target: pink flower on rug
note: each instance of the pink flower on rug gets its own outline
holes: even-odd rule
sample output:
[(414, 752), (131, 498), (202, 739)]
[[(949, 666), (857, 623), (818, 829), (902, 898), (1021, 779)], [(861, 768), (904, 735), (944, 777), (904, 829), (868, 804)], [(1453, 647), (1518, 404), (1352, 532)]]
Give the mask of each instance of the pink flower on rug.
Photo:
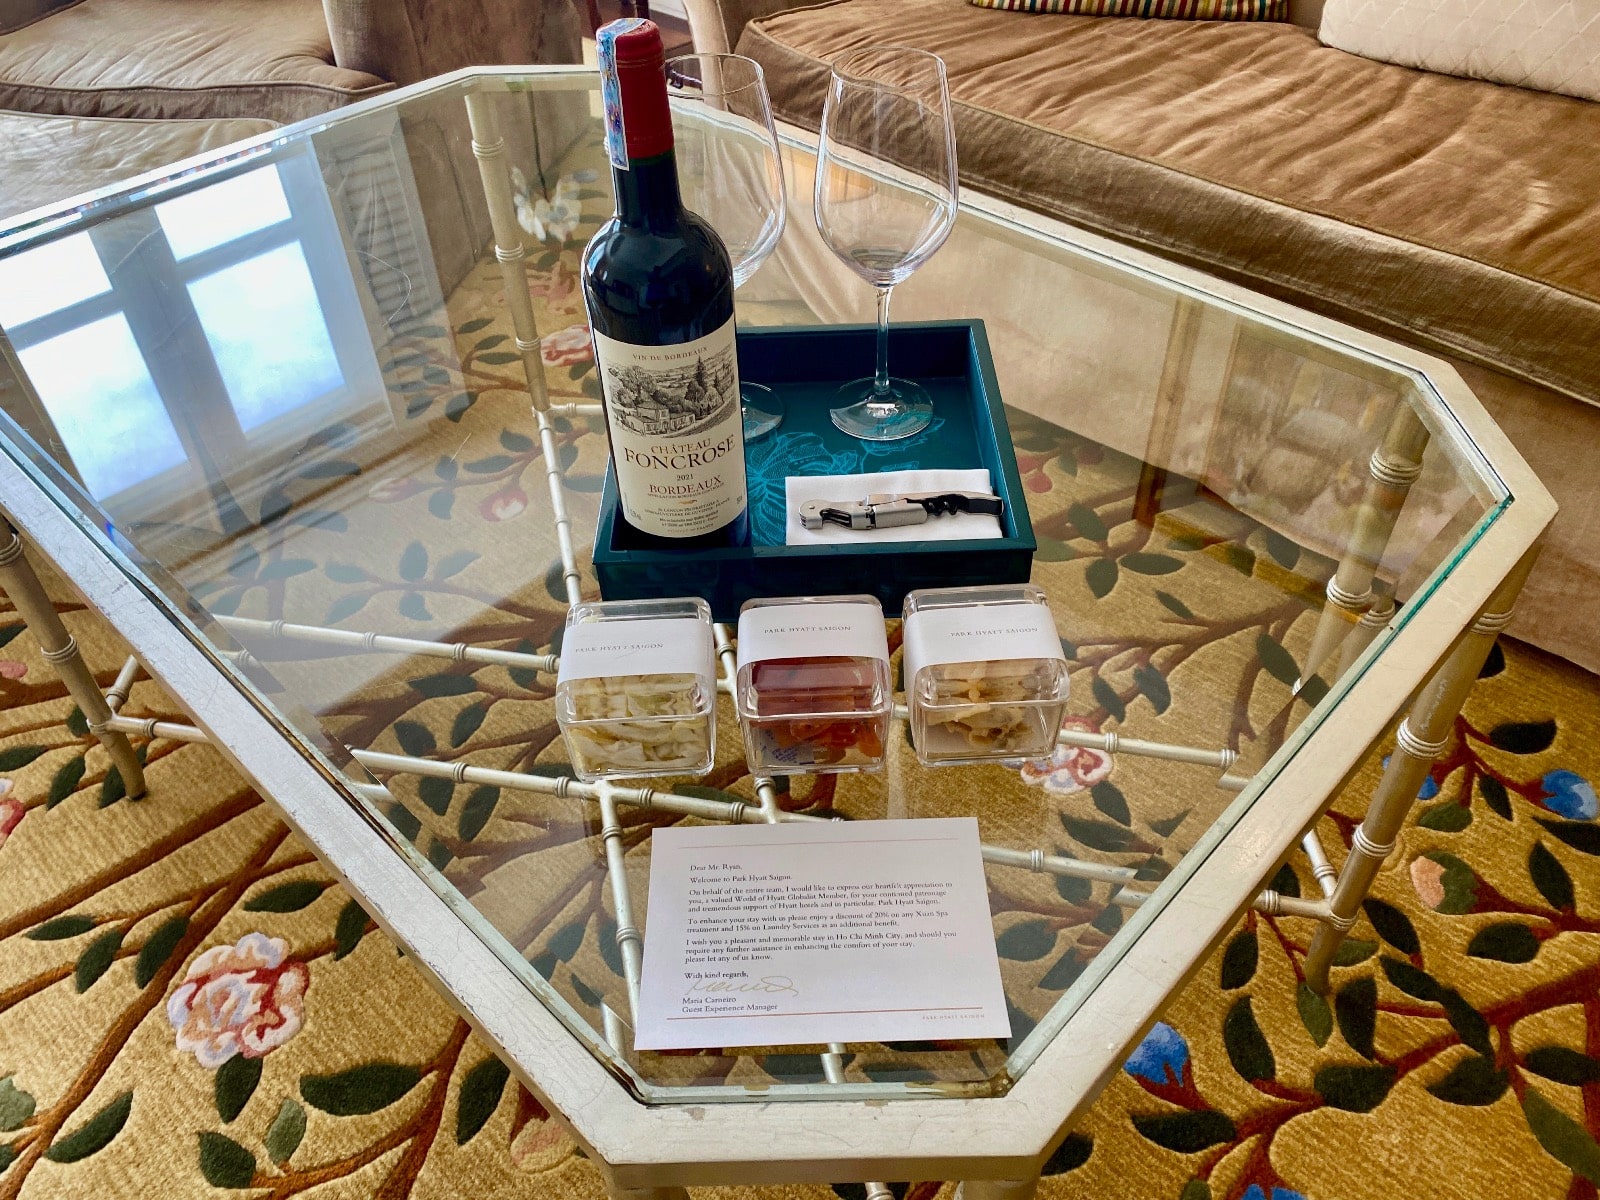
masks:
[[(1050, 757), (1031, 760), (1023, 764), (1020, 771), (1023, 781), (1032, 786), (1043, 786), (1046, 791), (1063, 795), (1075, 793), (1109, 778), (1113, 765), (1112, 757), (1105, 750), (1058, 745)], [(1062, 731), (1095, 733), (1099, 732), (1091, 723), (1081, 718), (1069, 717), (1062, 721)]]
[(524, 491), (514, 483), (484, 499), (479, 506), (480, 515), (486, 520), (493, 522), (500, 522), (512, 519), (524, 511), (528, 505), (528, 497)]
[[(20, 823), (26, 814), (26, 809), (19, 801), (12, 799), (2, 799), (0, 803), (0, 847), (3, 847), (11, 834)], [(0, 797), (11, 790), (11, 781), (0, 779)]]
[(12, 680), (20, 680), (26, 676), (28, 668), (26, 664), (18, 661), (0, 659), (0, 678)]
[(527, 1093), (519, 1089), (519, 1108), (513, 1123), (513, 1132), (509, 1150), (510, 1159), (522, 1171), (532, 1174), (544, 1172), (558, 1165), (572, 1154), (572, 1147), (559, 1123), (549, 1117), (547, 1110)]
[(304, 1023), (304, 995), (310, 979), (306, 964), (286, 957), (286, 942), (252, 931), (233, 945), (214, 946), (191, 963), (183, 982), (168, 1000), (167, 1017), (177, 1033), (177, 1049), (193, 1052), (200, 1065), (214, 1070), (236, 1055), (258, 1059), (292, 1039)]
[(1438, 910), (1447, 898), (1444, 883), (1445, 865), (1425, 857), (1414, 860), (1410, 867), (1410, 873), (1414, 888), (1420, 900), (1431, 909)]
[(592, 361), (592, 348), (589, 326), (579, 323), (568, 327), (541, 338), (541, 358), (547, 367), (570, 367)]

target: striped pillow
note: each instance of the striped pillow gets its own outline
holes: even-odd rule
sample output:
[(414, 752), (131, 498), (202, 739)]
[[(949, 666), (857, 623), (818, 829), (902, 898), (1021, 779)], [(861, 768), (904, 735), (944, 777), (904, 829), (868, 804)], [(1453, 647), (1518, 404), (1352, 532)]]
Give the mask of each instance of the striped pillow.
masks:
[(1196, 20), (1286, 20), (1288, 16), (1288, 0), (970, 0), (971, 4), (981, 7), (1033, 13), (1060, 13), (1096, 16), (1185, 19)]

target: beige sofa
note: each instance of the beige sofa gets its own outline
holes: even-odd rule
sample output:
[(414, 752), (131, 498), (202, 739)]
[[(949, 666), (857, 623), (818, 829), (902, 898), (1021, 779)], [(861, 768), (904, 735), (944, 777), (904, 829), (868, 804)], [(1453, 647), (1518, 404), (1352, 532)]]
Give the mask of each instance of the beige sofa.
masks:
[(1377, 63), (1321, 46), (1314, 33), (1319, 5), (1295, 9), (1295, 23), (1188, 22), (1022, 14), (973, 8), (963, 0), (841, 0), (804, 6), (791, 0), (687, 0), (696, 43), (703, 51), (735, 47), (765, 64), (775, 105), (785, 119), (817, 127), (830, 58), (855, 45), (898, 41), (936, 51), (949, 65), (965, 184), (1436, 353), (1457, 366), (1563, 506), (1512, 630), (1520, 637), (1600, 671), (1600, 366), (1600, 104)]

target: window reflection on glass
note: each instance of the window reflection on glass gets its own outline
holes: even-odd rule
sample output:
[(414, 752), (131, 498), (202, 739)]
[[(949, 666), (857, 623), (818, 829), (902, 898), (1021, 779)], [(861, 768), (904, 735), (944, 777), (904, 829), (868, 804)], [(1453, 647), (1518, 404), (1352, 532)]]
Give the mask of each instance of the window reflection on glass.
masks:
[(276, 167), (266, 166), (203, 188), (157, 205), (155, 210), (175, 258), (180, 260), (288, 219), (290, 210)]
[(290, 243), (190, 283), (189, 294), (211, 347), (242, 429), (248, 431), (342, 386), (343, 378), (300, 244)]
[(79, 327), (19, 351), (19, 357), (88, 492), (97, 499), (104, 499), (184, 462), (186, 455), (124, 316), (118, 314)]
[(87, 233), (79, 233), (0, 260), (0, 323), (9, 327), (27, 322), (108, 291), (110, 283)]

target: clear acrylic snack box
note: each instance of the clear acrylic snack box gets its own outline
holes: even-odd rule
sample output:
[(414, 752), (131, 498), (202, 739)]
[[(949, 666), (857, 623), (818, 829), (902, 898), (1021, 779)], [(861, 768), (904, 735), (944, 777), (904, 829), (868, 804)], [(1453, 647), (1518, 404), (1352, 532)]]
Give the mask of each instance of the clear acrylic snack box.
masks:
[(892, 703), (887, 642), (881, 605), (872, 595), (759, 599), (747, 601), (740, 610), (736, 699), (750, 771), (758, 775), (876, 771), (883, 767)]
[(562, 642), (556, 697), (556, 713), (573, 768), (580, 779), (705, 774), (713, 765), (716, 699), (715, 651), (710, 608), (702, 599), (692, 598), (579, 603), (570, 609)]
[(912, 739), (919, 761), (931, 766), (1048, 756), (1053, 750), (1068, 696), (1068, 669), (1044, 592), (1033, 584), (916, 590), (906, 596), (903, 664)]

